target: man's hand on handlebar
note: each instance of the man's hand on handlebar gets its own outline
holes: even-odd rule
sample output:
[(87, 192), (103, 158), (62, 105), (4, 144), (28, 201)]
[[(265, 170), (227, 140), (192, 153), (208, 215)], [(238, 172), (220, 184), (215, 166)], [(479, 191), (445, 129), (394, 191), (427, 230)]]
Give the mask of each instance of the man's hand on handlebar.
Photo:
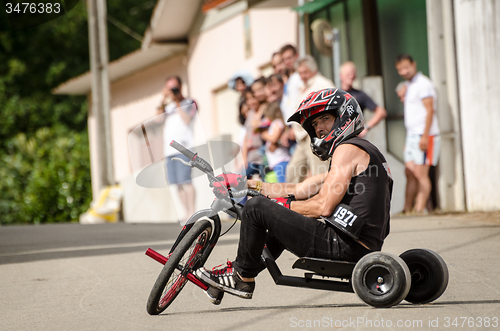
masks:
[(291, 209), (290, 206), (292, 201), (296, 201), (295, 196), (293, 195), (289, 195), (288, 197), (284, 197), (276, 198), (271, 199), (271, 201), (275, 202), (280, 205), (286, 208)]
[(242, 190), (246, 188), (247, 182), (246, 178), (238, 174), (230, 173), (222, 174), (216, 177), (217, 181), (215, 181), (210, 185), (214, 188), (213, 192), (217, 195), (217, 194), (226, 195), (229, 188), (230, 187), (235, 190), (238, 191)]

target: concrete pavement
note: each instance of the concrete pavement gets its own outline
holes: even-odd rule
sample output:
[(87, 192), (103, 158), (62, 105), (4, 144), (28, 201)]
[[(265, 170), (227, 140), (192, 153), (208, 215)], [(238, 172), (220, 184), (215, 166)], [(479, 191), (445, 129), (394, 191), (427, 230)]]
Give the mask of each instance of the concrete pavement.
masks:
[[(412, 305), (405, 302), (390, 309), (374, 309), (364, 304), (353, 294), (276, 286), (266, 270), (259, 276), (253, 300), (244, 300), (226, 294), (221, 306), (212, 306), (202, 291), (191, 284), (187, 285), (173, 304), (161, 316), (149, 316), (145, 308), (147, 297), (162, 266), (144, 255), (145, 249), (150, 246), (162, 252), (166, 252), (180, 229), (178, 225), (148, 224), (118, 224), (83, 226), (76, 224), (39, 226), (0, 227), (0, 330), (241, 330), (348, 329), (352, 330), (377, 329), (500, 329), (500, 288), (497, 283), (500, 270), (500, 214), (464, 214), (424, 217), (393, 218), (390, 235), (385, 242), (384, 251), (399, 254), (410, 248), (429, 248), (439, 253), (448, 264), (450, 279), (448, 288), (441, 298), (429, 305)], [(207, 263), (209, 267), (220, 264), (235, 256), (238, 233), (234, 228), (227, 236), (223, 237)], [(303, 275), (300, 271), (290, 269), (295, 257), (287, 252), (277, 261), (284, 274)]]

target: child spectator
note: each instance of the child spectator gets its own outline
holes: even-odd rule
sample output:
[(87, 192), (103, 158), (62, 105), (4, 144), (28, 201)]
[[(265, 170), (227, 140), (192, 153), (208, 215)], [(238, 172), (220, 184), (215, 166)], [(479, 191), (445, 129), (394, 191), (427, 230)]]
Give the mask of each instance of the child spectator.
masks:
[(269, 168), (274, 171), (278, 182), (282, 183), (285, 182), (286, 175), (285, 173), (287, 165), (290, 159), (290, 155), (287, 148), (282, 146), (279, 144), (280, 138), (285, 128), (285, 126), (280, 108), (278, 102), (271, 102), (266, 108), (264, 115), (265, 116), (262, 122), (262, 130), (261, 137), (265, 142), (265, 153)]
[[(246, 151), (243, 147), (246, 143), (247, 131), (245, 124), (246, 119), (250, 110), (249, 106), (247, 104), (245, 99), (241, 99), (243, 100), (239, 103), (239, 110), (238, 121), (241, 125), (241, 131), (240, 135), (238, 139), (238, 143), (240, 147), (242, 155), (242, 159), (236, 158), (235, 160), (236, 172), (243, 175), (246, 175), (247, 158)], [(236, 153), (235, 157), (239, 153), (239, 149)]]
[(242, 146), (242, 153), (246, 166), (246, 176), (250, 179), (257, 174), (263, 178), (262, 172), (263, 168), (263, 163), (262, 156), (259, 150), (263, 144), (259, 134), (255, 132), (254, 123), (256, 121), (261, 121), (257, 114), (260, 104), (254, 95), (251, 88), (247, 88), (244, 94), (246, 102), (244, 103), (249, 107), (246, 117), (244, 126), (246, 131), (245, 143)]

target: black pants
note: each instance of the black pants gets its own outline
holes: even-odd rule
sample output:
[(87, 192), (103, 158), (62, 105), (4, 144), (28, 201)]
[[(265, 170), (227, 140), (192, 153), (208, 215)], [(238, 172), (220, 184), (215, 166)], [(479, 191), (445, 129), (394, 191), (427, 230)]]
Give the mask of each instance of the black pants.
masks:
[(349, 261), (357, 261), (369, 251), (340, 231), (313, 218), (306, 217), (277, 204), (269, 199), (261, 197), (257, 197), (248, 200), (244, 206), (240, 232), (240, 237), (237, 255), (234, 265), (235, 269), (244, 277), (252, 278), (265, 268), (260, 257), (265, 244), (275, 259), (286, 249), (299, 257), (310, 257)]

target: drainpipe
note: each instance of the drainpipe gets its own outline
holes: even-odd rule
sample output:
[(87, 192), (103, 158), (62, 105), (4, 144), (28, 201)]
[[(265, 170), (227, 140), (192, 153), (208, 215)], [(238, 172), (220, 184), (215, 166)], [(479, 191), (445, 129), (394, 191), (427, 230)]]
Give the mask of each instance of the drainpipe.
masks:
[(454, 42), (453, 13), (451, 6), (451, 0), (426, 0), (430, 76), (436, 88), (438, 96), (436, 109), (441, 133), (441, 151), (439, 161), (440, 172), (438, 177), (439, 207), (446, 211), (465, 211), (464, 196), (462, 151), (461, 144), (461, 134), (459, 118), (459, 106), (456, 65), (456, 54)]
[(456, 210), (465, 211), (467, 206), (465, 188), (465, 177), (464, 170), (462, 136), (459, 95), (457, 61), (456, 54), (455, 31), (455, 26), (453, 0), (443, 0), (442, 4), (443, 12), (443, 25), (444, 43), (445, 57), (447, 60), (445, 64), (446, 65), (448, 97), (450, 108), (453, 115), (453, 122), (455, 129), (455, 166), (457, 175), (455, 189), (455, 204)]
[(97, 178), (91, 178), (97, 180), (97, 192), (103, 187), (109, 186), (114, 184), (114, 177), (111, 140), (110, 117), (110, 89), (108, 73), (108, 63), (109, 59), (108, 52), (106, 0), (87, 0), (90, 59), (90, 65), (92, 76), (91, 82), (92, 84), (91, 92), (92, 98), (92, 111), (95, 115), (97, 128), (96, 132), (97, 150)]
[[(306, 47), (305, 30), (304, 19), (304, 15), (302, 11), (299, 11), (299, 24), (298, 29), (299, 57), (303, 57), (306, 53)], [(305, 0), (298, 0), (298, 6), (300, 7), (304, 5), (305, 4)]]

